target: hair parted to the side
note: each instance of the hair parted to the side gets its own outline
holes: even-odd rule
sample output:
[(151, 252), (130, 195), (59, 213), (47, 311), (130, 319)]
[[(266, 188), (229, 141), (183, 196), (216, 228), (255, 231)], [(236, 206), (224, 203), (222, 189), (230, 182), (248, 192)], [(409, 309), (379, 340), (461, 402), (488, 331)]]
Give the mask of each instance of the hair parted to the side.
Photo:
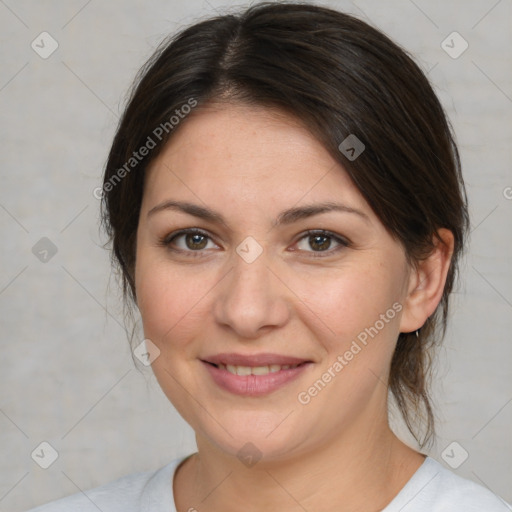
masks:
[[(468, 225), (467, 205), (458, 152), (443, 109), (426, 77), (406, 52), (379, 31), (354, 17), (317, 5), (265, 2), (253, 6), (237, 15), (218, 16), (195, 24), (164, 41), (138, 74), (128, 104), (119, 124), (105, 168), (101, 219), (112, 244), (112, 259), (121, 273), (125, 298), (136, 300), (134, 281), (136, 235), (146, 169), (180, 125), (170, 126), (170, 118), (184, 112), (182, 106), (193, 101), (200, 106), (212, 101), (239, 102), (281, 110), (299, 119), (345, 169), (361, 193), (393, 237), (402, 244), (411, 265), (419, 261), (432, 250), (437, 231), (447, 227), (454, 235), (454, 251), (442, 299), (436, 311), (425, 323), (418, 334), (401, 332), (391, 364), (389, 388), (411, 433), (422, 447), (430, 443), (435, 433), (435, 423), (429, 390), (433, 351), (445, 335), (449, 295), (453, 287)], [(355, 161), (349, 161), (337, 148), (350, 133), (356, 135), (365, 145), (365, 150)], [(147, 155), (127, 170), (126, 165), (137, 150), (147, 144), (149, 136), (153, 144)], [(122, 180), (112, 181), (124, 166)]]

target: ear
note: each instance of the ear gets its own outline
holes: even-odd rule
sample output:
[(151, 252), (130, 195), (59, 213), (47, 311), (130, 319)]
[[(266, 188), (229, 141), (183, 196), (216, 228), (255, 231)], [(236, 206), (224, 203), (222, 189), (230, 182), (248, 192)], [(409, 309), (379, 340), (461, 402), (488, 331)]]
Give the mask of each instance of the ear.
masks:
[(421, 328), (429, 316), (433, 314), (442, 297), (454, 247), (454, 238), (452, 232), (445, 228), (438, 230), (439, 240), (434, 236), (435, 247), (427, 258), (417, 263), (416, 267), (411, 270), (409, 278), (407, 295), (404, 300), (399, 332), (412, 332)]

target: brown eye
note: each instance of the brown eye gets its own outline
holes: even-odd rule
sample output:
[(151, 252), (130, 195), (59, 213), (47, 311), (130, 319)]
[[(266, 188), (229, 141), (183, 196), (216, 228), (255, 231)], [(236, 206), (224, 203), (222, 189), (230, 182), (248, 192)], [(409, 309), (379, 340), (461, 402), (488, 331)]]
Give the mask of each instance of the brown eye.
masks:
[(199, 249), (204, 249), (207, 244), (207, 239), (204, 235), (198, 234), (184, 234), (185, 239), (185, 243), (188, 248), (192, 250)]
[(208, 242), (212, 240), (209, 235), (202, 231), (195, 229), (190, 229), (186, 230), (183, 230), (166, 237), (162, 241), (162, 245), (166, 246), (173, 250), (184, 252), (201, 252), (202, 250), (207, 248)]
[(318, 248), (318, 250), (322, 251), (326, 250), (330, 247), (331, 243), (331, 239), (329, 236), (323, 235), (312, 235), (310, 236), (309, 237), (309, 243), (312, 248)]
[[(321, 231), (308, 231), (308, 233), (299, 240), (298, 244), (303, 243), (303, 247), (298, 249), (306, 252), (319, 253), (325, 252), (327, 256), (330, 255), (344, 248), (349, 246), (349, 242), (340, 237), (329, 232), (320, 230)], [(333, 242), (338, 246), (331, 250)], [(308, 251), (307, 247), (308, 247), (314, 250)], [(305, 240), (305, 243), (301, 242)], [(316, 254), (312, 255), (316, 257)]]

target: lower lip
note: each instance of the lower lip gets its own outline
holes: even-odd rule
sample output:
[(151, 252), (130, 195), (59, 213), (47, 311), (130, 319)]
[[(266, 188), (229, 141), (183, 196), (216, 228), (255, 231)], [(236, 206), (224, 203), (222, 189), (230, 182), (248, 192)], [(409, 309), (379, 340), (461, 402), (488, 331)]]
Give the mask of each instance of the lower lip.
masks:
[(208, 371), (216, 384), (223, 389), (237, 395), (250, 396), (260, 396), (268, 394), (281, 388), (286, 384), (299, 377), (311, 363), (305, 363), (293, 368), (282, 370), (264, 375), (252, 375), (242, 376), (233, 374), (224, 369), (221, 369), (211, 364), (201, 361)]

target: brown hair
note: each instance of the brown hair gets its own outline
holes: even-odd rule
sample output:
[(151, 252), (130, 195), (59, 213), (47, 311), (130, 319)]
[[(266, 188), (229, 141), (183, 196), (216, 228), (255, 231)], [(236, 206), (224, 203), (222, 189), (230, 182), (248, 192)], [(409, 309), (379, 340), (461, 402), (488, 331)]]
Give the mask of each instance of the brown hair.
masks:
[[(402, 244), (411, 263), (417, 262), (431, 251), (438, 228), (447, 228), (454, 234), (455, 246), (442, 299), (435, 313), (427, 320), (417, 336), (413, 333), (400, 333), (391, 365), (389, 388), (410, 431), (422, 447), (432, 440), (435, 430), (428, 384), (432, 366), (432, 350), (445, 334), (449, 296), (453, 286), (468, 223), (467, 205), (458, 152), (445, 114), (426, 77), (406, 52), (379, 31), (351, 16), (317, 5), (265, 2), (249, 8), (238, 15), (218, 16), (195, 24), (163, 42), (139, 73), (113, 142), (105, 169), (102, 201), (103, 223), (113, 247), (112, 260), (121, 272), (125, 298), (137, 299), (134, 285), (135, 243), (146, 167), (159, 153), (178, 126), (174, 121), (187, 112), (183, 105), (203, 104), (213, 100), (239, 102), (282, 110), (298, 118), (346, 170), (361, 193), (394, 238)], [(338, 145), (352, 134), (365, 144), (365, 151), (355, 160), (347, 158)], [(418, 419), (422, 419), (425, 432), (422, 442), (415, 430)], [(144, 146), (148, 146), (152, 147), (143, 158), (134, 153)]]

